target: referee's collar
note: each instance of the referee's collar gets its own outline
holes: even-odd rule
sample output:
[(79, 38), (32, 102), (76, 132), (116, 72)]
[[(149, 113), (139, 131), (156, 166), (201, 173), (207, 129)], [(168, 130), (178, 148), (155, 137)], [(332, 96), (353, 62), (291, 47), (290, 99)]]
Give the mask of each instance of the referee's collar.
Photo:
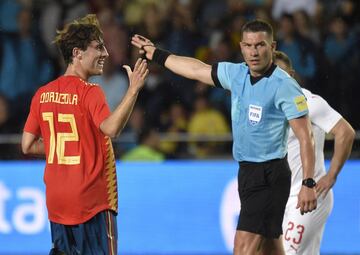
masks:
[(273, 63), (272, 64), (264, 74), (260, 76), (255, 77), (251, 75), (251, 72), (250, 75), (250, 79), (251, 85), (254, 85), (263, 78), (265, 77), (269, 78), (272, 74), (277, 66)]

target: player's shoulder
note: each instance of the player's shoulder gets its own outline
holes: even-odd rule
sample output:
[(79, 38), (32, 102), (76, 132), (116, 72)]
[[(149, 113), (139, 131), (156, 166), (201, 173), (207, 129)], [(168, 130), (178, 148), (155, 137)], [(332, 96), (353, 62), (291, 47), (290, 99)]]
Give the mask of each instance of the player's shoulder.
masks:
[(312, 93), (310, 90), (303, 88), (301, 88), (303, 93), (304, 94), (306, 98), (308, 103), (319, 104), (319, 102), (323, 102), (327, 104), (326, 100), (319, 95), (317, 94)]
[(98, 83), (94, 83), (80, 79), (79, 78), (79, 83), (80, 83), (85, 94), (89, 94), (87, 93), (94, 94), (99, 93), (99, 90), (101, 90), (101, 88), (99, 84)]
[(310, 100), (312, 99), (317, 100), (324, 100), (320, 95), (316, 94), (305, 88), (302, 88), (302, 91), (306, 97)]
[(101, 86), (97, 83), (94, 83), (82, 80), (83, 79), (80, 79), (81, 81), (84, 85), (85, 86), (90, 88), (93, 87), (99, 87)]
[(306, 89), (302, 88), (302, 92), (303, 92), (306, 98), (310, 113), (310, 115), (311, 119), (314, 115), (320, 116), (318, 115), (330, 114), (330, 112), (334, 112), (335, 110), (330, 106), (326, 100), (319, 95), (315, 94), (310, 91)]
[(98, 96), (103, 93), (101, 86), (97, 83), (93, 83), (85, 81), (82, 82), (84, 82), (83, 87), (83, 92), (85, 97), (89, 97), (88, 96), (91, 98), (95, 96)]
[(75, 76), (61, 76), (63, 77), (59, 77), (59, 79), (60, 83), (64, 83), (65, 84), (70, 82), (74, 83), (74, 85), (82, 86), (82, 87), (86, 88), (99, 87), (99, 84), (90, 82), (83, 79), (79, 77)]
[(73, 76), (61, 76), (57, 78), (40, 87), (39, 88), (36, 92), (35, 95), (50, 91), (53, 92), (58, 92), (61, 87), (65, 87), (70, 84), (73, 86), (79, 87), (84, 90), (87, 90), (91, 88), (100, 88), (100, 85), (96, 83), (92, 83), (84, 80), (79, 77)]
[(307, 98), (311, 98), (313, 96), (317, 96), (314, 94), (309, 90), (305, 88), (302, 88), (302, 91)]

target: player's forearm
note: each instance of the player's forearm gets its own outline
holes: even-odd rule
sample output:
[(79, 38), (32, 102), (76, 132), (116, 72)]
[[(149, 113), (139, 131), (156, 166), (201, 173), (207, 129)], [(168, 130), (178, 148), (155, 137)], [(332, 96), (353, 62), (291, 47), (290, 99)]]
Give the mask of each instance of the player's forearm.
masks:
[(291, 120), (290, 119), (289, 123), (293, 131), (299, 142), (300, 146), (300, 154), (303, 171), (303, 179), (309, 178), (313, 178), (314, 176), (315, 157), (314, 146), (314, 142), (312, 130), (310, 121), (307, 115)]
[(39, 139), (37, 140), (33, 143), (33, 144), (31, 148), (31, 153), (34, 155), (41, 155), (41, 156), (45, 155), (45, 149), (44, 144), (42, 140), (43, 139)]
[(331, 161), (329, 170), (328, 175), (335, 179), (336, 179), (343, 166), (345, 162), (349, 157), (352, 149), (353, 142), (355, 138), (355, 132), (350, 125), (347, 122), (342, 124), (343, 125), (341, 129), (334, 134), (334, 153), (332, 158)]
[(114, 111), (108, 118), (104, 120), (100, 126), (101, 131), (106, 135), (112, 138), (114, 138), (118, 136), (126, 124), (130, 116), (136, 101), (139, 91), (134, 91), (130, 89), (129, 89), (121, 102)]
[(26, 134), (23, 135), (22, 146), (22, 150), (24, 154), (29, 155), (38, 155), (42, 156), (45, 155), (45, 149), (44, 144), (42, 139), (34, 136), (32, 138), (31, 135), (26, 136)]
[(303, 179), (309, 178), (313, 178), (314, 176), (315, 159), (314, 144), (313, 138), (308, 139), (304, 139), (303, 141), (300, 141), (300, 154), (302, 163), (303, 173)]
[(199, 81), (209, 85), (214, 86), (214, 83), (211, 77), (211, 66), (197, 59), (189, 57), (179, 56), (171, 54), (165, 61), (165, 67), (177, 74), (186, 78)]

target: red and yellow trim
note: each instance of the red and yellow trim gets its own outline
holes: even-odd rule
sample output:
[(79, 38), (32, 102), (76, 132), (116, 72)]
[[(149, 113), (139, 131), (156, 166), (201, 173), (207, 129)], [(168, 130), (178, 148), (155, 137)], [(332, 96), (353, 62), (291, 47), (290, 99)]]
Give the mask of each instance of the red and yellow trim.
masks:
[(118, 200), (117, 195), (117, 179), (116, 174), (115, 159), (112, 145), (111, 141), (109, 137), (107, 137), (106, 145), (107, 149), (106, 154), (105, 170), (107, 178), (107, 183), (108, 202), (111, 210), (117, 212), (117, 208), (118, 204), (117, 205)]

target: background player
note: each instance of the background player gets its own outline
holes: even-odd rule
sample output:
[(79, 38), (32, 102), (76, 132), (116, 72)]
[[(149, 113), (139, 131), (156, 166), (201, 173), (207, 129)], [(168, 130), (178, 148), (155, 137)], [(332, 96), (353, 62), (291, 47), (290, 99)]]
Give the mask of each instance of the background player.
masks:
[(30, 111), (24, 129), (22, 144), (22, 149), (25, 154), (46, 154), (46, 164), (44, 178), (46, 186), (46, 201), (51, 227), (51, 234), (53, 246), (50, 254), (117, 254), (117, 226), (116, 222), (117, 204), (117, 183), (114, 154), (110, 138), (118, 135), (126, 123), (132, 110), (138, 94), (148, 73), (146, 61), (140, 59), (136, 62), (133, 73), (129, 66), (125, 66), (128, 74), (130, 83), (127, 93), (115, 111), (111, 113), (101, 89), (98, 85), (86, 82), (90, 76), (102, 74), (105, 60), (109, 55), (103, 42), (103, 35), (95, 15), (88, 15), (66, 25), (64, 29), (59, 31), (55, 40), (64, 58), (67, 68), (64, 75), (42, 87), (36, 92), (32, 100)]
[[(290, 130), (288, 142), (288, 159), (292, 175), (291, 190), (289, 200), (286, 207), (283, 225), (283, 239), (286, 254), (309, 255), (314, 255), (319, 254), (320, 246), (326, 221), (333, 207), (333, 195), (332, 188), (342, 167), (350, 154), (355, 134), (353, 129), (348, 122), (325, 101), (322, 97), (313, 94), (308, 90), (302, 89), (306, 97), (315, 141), (315, 170), (314, 177), (317, 182), (316, 188), (318, 199), (317, 210), (302, 216), (296, 208), (297, 200), (297, 195), (302, 185), (303, 178), (302, 171), (302, 166), (300, 158), (300, 149), (299, 142), (292, 131)], [(329, 171), (326, 173), (324, 162), (324, 155), (323, 151), (325, 138), (325, 133), (331, 133), (334, 137), (334, 153), (331, 160)], [(294, 77), (294, 71), (290, 60), (286, 54), (277, 50), (274, 54), (274, 63), (280, 67)]]
[[(146, 57), (180, 75), (192, 79), (214, 86), (230, 90), (232, 98), (232, 107), (233, 153), (235, 160), (239, 161), (241, 171), (239, 171), (239, 193), (242, 206), (240, 218), (235, 237), (234, 254), (238, 255), (270, 254), (284, 254), (281, 240), (283, 216), (290, 189), (291, 180), (289, 167), (286, 158), (286, 146), (289, 123), (300, 140), (304, 177), (312, 181), (314, 164), (314, 151), (310, 125), (307, 115), (307, 107), (305, 98), (298, 84), (282, 70), (273, 64), (272, 57), (275, 47), (272, 28), (268, 23), (258, 20), (254, 20), (245, 24), (242, 29), (240, 47), (246, 63), (237, 64), (222, 62), (211, 66), (193, 58), (178, 56), (157, 48), (148, 39), (138, 35), (133, 36), (132, 44), (140, 49), (140, 53), (145, 53)], [(315, 189), (303, 186), (299, 193), (298, 207), (302, 213), (309, 212), (316, 208)]]

